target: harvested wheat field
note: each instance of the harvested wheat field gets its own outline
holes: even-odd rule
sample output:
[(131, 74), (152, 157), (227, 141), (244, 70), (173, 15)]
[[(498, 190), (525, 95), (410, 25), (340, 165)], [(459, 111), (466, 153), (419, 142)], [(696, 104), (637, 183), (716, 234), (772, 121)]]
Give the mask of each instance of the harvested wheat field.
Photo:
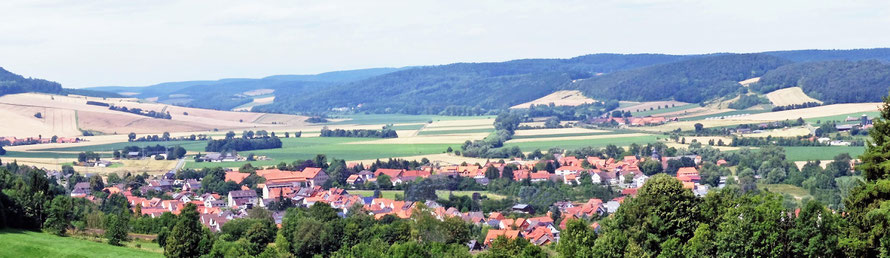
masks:
[(797, 104), (801, 104), (805, 103), (810, 102), (822, 103), (822, 101), (812, 98), (805, 94), (800, 87), (791, 87), (777, 90), (766, 94), (766, 96), (774, 106), (784, 106)]
[[(177, 131), (189, 131), (193, 132), (206, 131), (214, 129), (225, 130), (253, 128), (269, 129), (284, 126), (283, 122), (290, 126), (302, 126), (306, 117), (289, 115), (277, 115), (264, 119), (263, 123), (256, 123), (268, 114), (261, 113), (221, 111), (181, 107), (163, 104), (138, 102), (132, 99), (118, 98), (103, 99), (99, 98), (63, 96), (44, 94), (27, 93), (22, 94), (7, 95), (0, 98), (0, 103), (9, 106), (3, 110), (15, 110), (12, 106), (17, 106), (28, 112), (35, 108), (54, 111), (47, 112), (46, 120), (49, 126), (37, 126), (33, 124), (22, 128), (64, 128), (62, 129), (46, 129), (61, 133), (53, 133), (53, 135), (72, 137), (81, 135), (78, 129), (93, 130), (108, 134), (133, 132), (140, 133), (157, 133)], [(120, 106), (160, 112), (170, 112), (172, 119), (157, 119), (125, 112), (111, 110), (104, 106), (88, 105), (86, 101), (95, 101)], [(7, 113), (0, 116), (12, 116)]]
[(474, 125), (476, 126), (455, 127), (426, 127), (422, 130), (425, 131), (442, 131), (461, 130), (465, 130), (486, 129), (492, 129), (495, 127), (492, 125)]
[(652, 108), (656, 110), (660, 107), (663, 108), (666, 106), (670, 107), (677, 106), (682, 106), (690, 104), (690, 103), (681, 102), (677, 101), (653, 101), (649, 102), (643, 102), (638, 104), (617, 109), (617, 110), (634, 112), (637, 110), (648, 110)]
[(750, 134), (744, 134), (743, 137), (765, 137), (769, 136), (776, 137), (791, 137), (802, 136), (807, 135), (811, 133), (810, 129), (803, 127), (794, 127), (790, 128), (785, 128), (769, 130), (763, 132)]
[(636, 133), (631, 133), (627, 134), (618, 134), (596, 135), (577, 136), (557, 137), (528, 138), (519, 139), (515, 139), (507, 141), (507, 143), (534, 142), (562, 141), (571, 140), (583, 140), (600, 139), (621, 138), (632, 137), (645, 136), (650, 134)]
[[(0, 121), (15, 121), (5, 123), (0, 129), (0, 136), (7, 137), (18, 137), (20, 138), (44, 136), (42, 137), (61, 136), (74, 136), (82, 134), (77, 127), (77, 117), (75, 112), (71, 110), (28, 106), (21, 106), (4, 104), (0, 104)], [(34, 117), (36, 113), (41, 113), (41, 118)]]
[(529, 136), (546, 135), (569, 134), (592, 133), (605, 133), (610, 131), (602, 130), (591, 129), (579, 128), (556, 128), (552, 129), (542, 129), (520, 130), (516, 130), (514, 136)]
[[(686, 121), (672, 122), (665, 124), (656, 126), (646, 127), (636, 127), (633, 129), (637, 130), (653, 132), (665, 132), (672, 131), (677, 129), (686, 130), (694, 130), (694, 126), (696, 123), (700, 123), (706, 128), (735, 125), (753, 123), (758, 122), (754, 120), (742, 120), (720, 119), (708, 119), (710, 120)], [(766, 123), (766, 120), (762, 121)]]
[(490, 119), (478, 119), (456, 120), (446, 120), (436, 121), (425, 126), (425, 130), (430, 129), (442, 127), (446, 127), (450, 129), (454, 129), (459, 127), (464, 128), (462, 127), (485, 126), (493, 126), (495, 118)]
[(578, 106), (584, 104), (592, 103), (596, 102), (596, 100), (586, 97), (578, 90), (564, 90), (560, 91), (557, 91), (535, 100), (513, 106), (512, 109), (529, 108), (531, 104), (538, 105), (548, 105), (552, 103), (557, 106)]
[(777, 121), (789, 119), (822, 117), (847, 114), (873, 111), (877, 111), (882, 103), (846, 103), (844, 104), (836, 104), (800, 109), (755, 114), (744, 116), (729, 118), (725, 120), (763, 121)]
[(747, 87), (751, 85), (752, 84), (759, 82), (760, 78), (761, 77), (754, 77), (756, 78), (752, 78), (741, 81), (738, 83), (745, 87)]

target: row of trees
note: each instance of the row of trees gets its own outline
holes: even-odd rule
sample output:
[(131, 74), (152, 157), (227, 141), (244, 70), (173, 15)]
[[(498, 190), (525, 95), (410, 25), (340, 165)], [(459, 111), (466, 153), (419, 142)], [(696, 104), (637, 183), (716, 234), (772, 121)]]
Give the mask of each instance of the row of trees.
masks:
[(142, 142), (165, 141), (202, 141), (207, 140), (211, 137), (205, 134), (199, 134), (197, 135), (193, 134), (188, 136), (172, 137), (169, 132), (165, 132), (161, 135), (148, 135), (142, 136), (137, 138), (137, 134), (132, 132), (128, 134), (128, 142)]
[(777, 106), (772, 108), (772, 112), (780, 111), (798, 109), (814, 107), (821, 106), (821, 104), (817, 102), (806, 102), (804, 103), (798, 104), (794, 104), (782, 106)]
[(159, 112), (152, 110), (143, 110), (140, 108), (129, 108), (122, 106), (120, 107), (112, 105), (108, 109), (112, 110), (130, 113), (149, 117), (163, 119), (171, 119), (172, 117), (169, 112)]
[(226, 139), (216, 140), (210, 140), (205, 148), (205, 151), (212, 152), (241, 151), (264, 149), (282, 148), (282, 142), (278, 137), (258, 138), (247, 139), (245, 138), (227, 138)]
[(395, 130), (386, 128), (380, 130), (362, 129), (345, 130), (343, 129), (335, 129), (331, 130), (326, 127), (321, 130), (320, 137), (348, 137), (371, 138), (398, 138), (398, 134)]

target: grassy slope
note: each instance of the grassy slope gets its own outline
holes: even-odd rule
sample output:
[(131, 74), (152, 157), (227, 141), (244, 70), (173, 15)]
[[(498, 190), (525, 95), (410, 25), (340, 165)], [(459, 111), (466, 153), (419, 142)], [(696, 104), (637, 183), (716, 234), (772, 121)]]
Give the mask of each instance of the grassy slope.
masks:
[(0, 232), (0, 243), (3, 243), (0, 249), (0, 257), (164, 257), (159, 253), (155, 253), (143, 250), (138, 250), (133, 248), (112, 246), (107, 244), (94, 242), (70, 237), (61, 237), (39, 232), (5, 230)]

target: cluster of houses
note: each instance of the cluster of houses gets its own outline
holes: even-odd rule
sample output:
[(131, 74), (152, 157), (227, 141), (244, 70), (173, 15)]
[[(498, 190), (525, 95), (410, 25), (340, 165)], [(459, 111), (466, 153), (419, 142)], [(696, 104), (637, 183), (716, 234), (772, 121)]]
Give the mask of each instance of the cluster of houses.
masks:
[(55, 137), (55, 142), (53, 138), (33, 137), (22, 138), (12, 137), (0, 137), (0, 145), (26, 145), (37, 144), (60, 143), (76, 143), (82, 140), (78, 138)]
[[(346, 180), (351, 184), (359, 184), (376, 181), (384, 175), (390, 178), (393, 184), (403, 184), (420, 178), (439, 177), (468, 177), (484, 181), (486, 172), (492, 167), (502, 173), (509, 163), (518, 167), (514, 172), (514, 180), (530, 180), (534, 182), (549, 180), (580, 183), (581, 177), (587, 174), (593, 183), (610, 184), (623, 188), (620, 197), (607, 201), (592, 199), (585, 202), (558, 202), (553, 204), (562, 214), (561, 221), (553, 221), (549, 212), (545, 216), (525, 218), (534, 212), (529, 204), (516, 204), (508, 214), (497, 212), (486, 214), (479, 212), (462, 212), (453, 207), (444, 207), (434, 201), (424, 202), (432, 215), (441, 220), (455, 217), (472, 224), (490, 227), (484, 243), (468, 242), (469, 248), (486, 248), (496, 237), (524, 238), (537, 245), (543, 245), (558, 242), (560, 233), (568, 220), (578, 218), (592, 218), (615, 212), (626, 196), (633, 196), (648, 178), (637, 166), (646, 159), (628, 155), (622, 159), (604, 159), (597, 157), (578, 158), (556, 155), (556, 160), (537, 160), (531, 161), (515, 160), (505, 163), (488, 163), (484, 165), (472, 165), (435, 167), (425, 166), (415, 170), (393, 169), (378, 169), (372, 172), (367, 170), (351, 176)], [(201, 182), (194, 179), (176, 180), (173, 172), (149, 181), (137, 191), (144, 196), (156, 196), (160, 192), (173, 198), (148, 198), (137, 196), (123, 185), (110, 185), (103, 190), (110, 194), (119, 193), (125, 196), (134, 211), (146, 216), (157, 217), (167, 212), (178, 214), (187, 204), (192, 203), (198, 207), (202, 223), (212, 230), (219, 231), (221, 226), (231, 219), (246, 217), (247, 210), (257, 207), (264, 207), (282, 199), (287, 199), (296, 205), (307, 207), (322, 202), (342, 211), (343, 216), (357, 207), (378, 219), (390, 215), (405, 219), (411, 217), (419, 203), (348, 194), (348, 189), (332, 188), (326, 190), (322, 187), (329, 178), (324, 169), (309, 167), (299, 171), (288, 171), (276, 169), (257, 170), (254, 174), (265, 179), (255, 190), (244, 186), (225, 195), (201, 192)], [(701, 195), (707, 192), (707, 187), (699, 184), (701, 178), (695, 167), (684, 167), (679, 170), (676, 176), (685, 187)], [(75, 185), (70, 196), (94, 200), (89, 182), (82, 182)], [(239, 184), (252, 174), (231, 171), (225, 173), (225, 181), (231, 181)], [(555, 172), (537, 171), (533, 169), (539, 162), (549, 162), (559, 165)], [(279, 225), (284, 215), (281, 211), (273, 213), (273, 217)], [(701, 157), (691, 157), (697, 162), (701, 162)], [(598, 230), (598, 224), (594, 223), (592, 227)], [(671, 158), (665, 158), (663, 165)]]

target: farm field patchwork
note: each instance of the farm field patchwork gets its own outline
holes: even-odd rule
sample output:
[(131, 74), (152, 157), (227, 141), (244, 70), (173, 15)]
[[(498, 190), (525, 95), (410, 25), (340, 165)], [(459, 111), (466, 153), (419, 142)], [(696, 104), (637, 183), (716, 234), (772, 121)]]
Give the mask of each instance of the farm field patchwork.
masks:
[(265, 156), (273, 160), (245, 162), (196, 162), (190, 161), (186, 163), (186, 167), (192, 168), (215, 167), (219, 166), (228, 167), (239, 167), (244, 164), (250, 163), (256, 166), (269, 166), (284, 162), (290, 163), (296, 160), (303, 160), (312, 158), (319, 154), (325, 154), (329, 160), (333, 158), (352, 160), (385, 159), (392, 157), (399, 157), (441, 153), (449, 147), (459, 149), (461, 143), (445, 144), (369, 144), (376, 139), (360, 138), (316, 137), (311, 138), (290, 138), (282, 139), (283, 147), (279, 149), (274, 149), (247, 151), (239, 152), (243, 157), (250, 153), (260, 156)]
[(425, 123), (429, 121), (467, 120), (476, 119), (493, 119), (495, 116), (451, 116), (429, 115), (414, 115), (392, 114), (370, 114), (366, 115), (349, 115), (336, 118), (344, 118), (345, 120), (328, 123), (323, 124), (326, 125), (336, 125), (357, 124), (361, 125), (390, 124), (415, 123)]
[(494, 132), (494, 128), (479, 128), (475, 129), (465, 129), (443, 130), (424, 130), (420, 131), (417, 135), (439, 135), (458, 134), (481, 133), (489, 133)]
[(543, 141), (521, 142), (508, 142), (504, 144), (504, 147), (518, 147), (525, 151), (531, 151), (537, 149), (545, 150), (553, 147), (565, 149), (576, 149), (589, 146), (594, 147), (603, 147), (610, 144), (621, 146), (627, 146), (633, 143), (644, 144), (654, 142), (660, 137), (656, 135), (642, 134), (643, 135), (628, 137), (618, 137), (582, 140), (575, 140), (555, 138), (551, 138), (552, 140)]

